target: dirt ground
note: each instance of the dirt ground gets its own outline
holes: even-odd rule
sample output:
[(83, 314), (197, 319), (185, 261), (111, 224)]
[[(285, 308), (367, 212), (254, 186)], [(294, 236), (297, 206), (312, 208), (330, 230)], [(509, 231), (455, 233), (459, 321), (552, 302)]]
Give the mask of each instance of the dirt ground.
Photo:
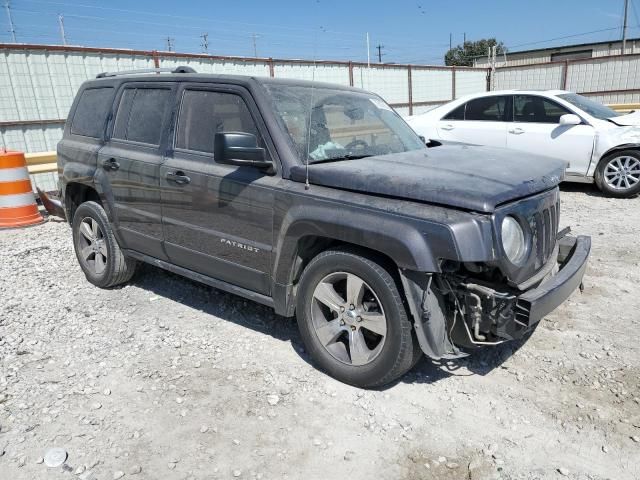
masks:
[[(268, 308), (144, 265), (128, 287), (100, 291), (85, 280), (73, 253), (69, 226), (54, 220), (26, 230), (0, 232), (0, 479), (107, 479), (128, 478), (165, 479), (468, 479), (640, 479), (640, 297), (637, 290), (640, 283), (640, 199), (618, 200), (603, 198), (590, 186), (565, 186), (562, 195), (562, 226), (571, 225), (575, 233), (592, 235), (593, 249), (583, 294), (576, 292), (568, 302), (544, 320), (528, 342), (487, 349), (472, 357), (446, 364), (424, 360), (398, 383), (380, 391), (367, 391), (343, 385), (314, 369), (304, 351), (294, 321), (276, 317)], [(42, 459), (50, 447), (62, 447), (69, 455), (63, 467), (47, 468)]]

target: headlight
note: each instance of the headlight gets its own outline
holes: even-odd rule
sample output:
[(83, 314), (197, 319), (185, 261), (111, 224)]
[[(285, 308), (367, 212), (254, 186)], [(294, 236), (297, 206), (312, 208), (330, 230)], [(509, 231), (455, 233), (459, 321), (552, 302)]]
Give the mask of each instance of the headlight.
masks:
[(513, 216), (508, 216), (503, 219), (501, 230), (502, 244), (505, 253), (510, 262), (517, 265), (523, 261), (527, 251), (524, 232), (518, 221)]

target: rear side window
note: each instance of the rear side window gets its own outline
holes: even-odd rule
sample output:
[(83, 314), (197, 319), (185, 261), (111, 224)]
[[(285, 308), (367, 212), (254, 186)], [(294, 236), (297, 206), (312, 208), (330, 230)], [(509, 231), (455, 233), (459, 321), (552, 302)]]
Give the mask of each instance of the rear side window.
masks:
[(507, 103), (507, 97), (503, 96), (490, 96), (471, 100), (466, 104), (465, 120), (494, 121), (505, 121), (505, 115)]
[(166, 109), (168, 107), (171, 89), (149, 88), (128, 88), (124, 90), (116, 116), (113, 138), (153, 145), (159, 145), (162, 131), (162, 127)]
[(81, 95), (74, 113), (70, 130), (72, 134), (95, 138), (102, 138), (106, 120), (112, 104), (114, 93), (114, 87), (86, 88)]
[(176, 148), (208, 153), (213, 153), (215, 134), (223, 132), (241, 132), (254, 134), (260, 143), (260, 138), (257, 127), (242, 97), (237, 94), (197, 90), (186, 90), (183, 95), (178, 122), (176, 138)]
[(464, 120), (465, 116), (465, 110), (466, 104), (463, 104), (458, 107), (452, 111), (443, 118), (445, 120)]

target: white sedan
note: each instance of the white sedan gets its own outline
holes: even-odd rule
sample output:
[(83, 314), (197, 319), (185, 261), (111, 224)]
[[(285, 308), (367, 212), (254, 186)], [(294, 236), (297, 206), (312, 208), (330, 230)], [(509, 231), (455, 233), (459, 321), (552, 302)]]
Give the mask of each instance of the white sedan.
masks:
[(629, 197), (640, 193), (640, 113), (620, 114), (602, 104), (575, 93), (559, 90), (543, 91), (496, 91), (473, 95), (458, 99), (422, 114), (406, 117), (407, 121), (416, 132), (427, 139), (452, 141), (509, 148), (559, 158), (569, 162), (566, 181), (595, 183), (605, 194), (616, 197)]

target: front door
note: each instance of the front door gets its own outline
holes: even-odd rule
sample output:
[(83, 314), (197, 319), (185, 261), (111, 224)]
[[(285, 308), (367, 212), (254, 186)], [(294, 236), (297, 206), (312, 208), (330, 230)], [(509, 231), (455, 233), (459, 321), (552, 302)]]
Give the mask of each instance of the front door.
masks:
[(100, 175), (104, 175), (105, 194), (114, 208), (113, 215), (116, 228), (123, 247), (162, 259), (166, 258), (162, 248), (163, 232), (162, 227), (159, 182), (159, 169), (162, 162), (163, 132), (168, 123), (169, 107), (172, 97), (174, 84), (168, 83), (148, 83), (132, 82), (124, 85), (119, 94), (117, 109), (112, 133), (98, 153), (98, 167)]
[(544, 97), (533, 95), (515, 95), (513, 102), (513, 123), (509, 126), (507, 136), (507, 147), (514, 149), (556, 158), (569, 162), (567, 173), (583, 176), (587, 174), (593, 148), (595, 133), (594, 128), (589, 124), (571, 125), (560, 125), (559, 120), (562, 115), (574, 113), (552, 100)]
[(278, 181), (277, 177), (256, 168), (217, 164), (214, 157), (214, 135), (219, 132), (244, 132), (256, 135), (261, 146), (265, 146), (264, 129), (250, 95), (243, 89), (231, 86), (207, 87), (195, 85), (183, 85), (178, 94), (178, 117), (173, 136), (174, 148), (170, 150), (160, 170), (165, 248), (171, 262), (193, 271), (264, 294), (270, 294), (270, 275), (273, 238), (274, 188)]

